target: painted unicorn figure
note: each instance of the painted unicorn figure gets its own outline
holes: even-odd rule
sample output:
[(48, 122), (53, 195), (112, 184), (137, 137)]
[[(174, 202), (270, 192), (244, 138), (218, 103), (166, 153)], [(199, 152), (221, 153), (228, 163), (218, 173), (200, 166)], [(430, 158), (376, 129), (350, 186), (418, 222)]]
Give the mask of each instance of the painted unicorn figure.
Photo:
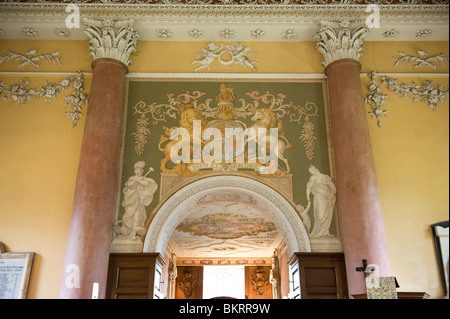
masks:
[[(286, 173), (290, 173), (290, 168), (288, 160), (284, 156), (285, 150), (291, 148), (292, 144), (288, 141), (284, 134), (282, 122), (280, 120), (277, 125), (277, 123), (275, 114), (270, 109), (266, 108), (267, 109), (257, 109), (254, 115), (251, 119), (255, 123), (250, 127), (256, 131), (257, 133), (260, 128), (266, 129), (266, 133), (269, 138), (270, 139), (266, 142), (267, 146), (274, 145), (277, 141), (277, 150), (275, 150), (278, 157), (280, 159), (285, 163), (286, 167)], [(275, 136), (269, 133), (270, 128), (278, 128), (278, 141), (274, 140)]]

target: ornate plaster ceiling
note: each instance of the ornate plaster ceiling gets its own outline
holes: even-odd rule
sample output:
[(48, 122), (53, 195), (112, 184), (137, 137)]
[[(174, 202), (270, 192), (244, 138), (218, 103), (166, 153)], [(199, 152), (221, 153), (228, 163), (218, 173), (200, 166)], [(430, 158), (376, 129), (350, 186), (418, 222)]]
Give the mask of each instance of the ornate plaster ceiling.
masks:
[[(62, 3), (55, 1), (34, 1), (13, 2), (0, 0), (0, 38), (19, 39), (61, 39), (88, 40), (82, 29), (82, 18), (87, 17), (91, 18), (134, 19), (142, 41), (314, 41), (314, 34), (319, 30), (320, 20), (337, 20), (344, 19), (365, 21), (369, 14), (364, 0), (318, 0), (314, 1), (298, 0), (195, 0), (190, 1), (172, 0), (133, 1), (99, 0), (69, 0)], [(417, 0), (413, 1), (385, 0), (371, 0), (366, 3), (379, 3), (380, 17), (380, 27), (370, 29), (365, 41), (448, 41), (449, 13), (448, 0)], [(69, 1), (77, 4), (80, 14), (80, 28), (67, 28), (66, 19), (72, 11), (67, 11)]]
[(206, 194), (185, 208), (188, 213), (186, 218), (178, 224), (169, 241), (170, 247), (179, 258), (224, 258), (229, 257), (268, 258), (273, 254), (273, 250), (279, 246), (282, 241), (283, 237), (268, 213), (265, 207), (252, 196), (235, 190), (228, 189)]

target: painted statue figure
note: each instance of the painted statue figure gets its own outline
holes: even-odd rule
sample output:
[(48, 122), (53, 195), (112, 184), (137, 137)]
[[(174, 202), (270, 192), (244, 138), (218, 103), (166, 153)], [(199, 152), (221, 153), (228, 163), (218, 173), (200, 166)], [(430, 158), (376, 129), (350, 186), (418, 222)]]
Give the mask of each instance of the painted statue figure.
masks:
[(309, 203), (310, 201), (310, 193), (314, 195), (313, 207), (314, 217), (314, 225), (309, 237), (312, 238), (326, 236), (332, 236), (329, 231), (333, 214), (334, 207), (336, 199), (336, 188), (330, 176), (323, 174), (312, 164), (309, 169), (311, 176), (307, 183), (306, 192)]
[(303, 223), (308, 234), (309, 235), (311, 231), (311, 220), (308, 214), (311, 206), (311, 201), (308, 201), (307, 207), (305, 209), (302, 204), (296, 205), (296, 209), (300, 216)]
[(130, 177), (126, 183), (123, 192), (124, 198), (121, 205), (126, 209), (121, 221), (122, 223), (119, 234), (124, 237), (130, 237), (131, 239), (135, 239), (137, 235), (142, 235), (146, 232), (144, 227), (147, 217), (146, 208), (153, 200), (154, 194), (159, 185), (151, 178), (145, 177), (154, 170), (151, 166), (148, 171), (144, 176), (144, 171), (145, 161), (140, 161), (134, 164), (134, 169), (135, 175)]

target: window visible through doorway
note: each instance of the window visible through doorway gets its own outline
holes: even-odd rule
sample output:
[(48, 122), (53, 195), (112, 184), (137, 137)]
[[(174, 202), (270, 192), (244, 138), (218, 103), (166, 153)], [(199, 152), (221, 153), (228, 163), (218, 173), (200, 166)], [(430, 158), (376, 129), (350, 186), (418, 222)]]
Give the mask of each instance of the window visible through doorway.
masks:
[(245, 270), (244, 266), (204, 266), (203, 273), (203, 298), (207, 299), (215, 297), (231, 297), (241, 299), (245, 299)]

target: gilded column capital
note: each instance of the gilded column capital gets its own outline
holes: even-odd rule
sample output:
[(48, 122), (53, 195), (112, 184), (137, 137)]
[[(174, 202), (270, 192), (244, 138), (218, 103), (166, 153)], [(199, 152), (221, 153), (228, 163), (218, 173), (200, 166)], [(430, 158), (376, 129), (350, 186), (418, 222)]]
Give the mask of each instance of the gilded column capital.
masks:
[(119, 61), (123, 63), (127, 66), (131, 63), (130, 54), (136, 51), (136, 44), (139, 37), (138, 31), (134, 29), (134, 20), (131, 19), (127, 20), (117, 21), (110, 19), (97, 20), (84, 17), (84, 21), (83, 32), (89, 37), (90, 47), (89, 45), (90, 54), (93, 56), (94, 60), (101, 58), (111, 58)]
[(323, 54), (325, 60), (321, 63), (325, 66), (337, 60), (349, 58), (354, 59), (358, 61), (363, 50), (363, 41), (368, 31), (368, 29), (364, 23), (359, 21), (341, 21), (337, 22), (331, 21), (321, 21), (321, 30), (314, 35), (317, 42), (316, 46), (318, 51)]

